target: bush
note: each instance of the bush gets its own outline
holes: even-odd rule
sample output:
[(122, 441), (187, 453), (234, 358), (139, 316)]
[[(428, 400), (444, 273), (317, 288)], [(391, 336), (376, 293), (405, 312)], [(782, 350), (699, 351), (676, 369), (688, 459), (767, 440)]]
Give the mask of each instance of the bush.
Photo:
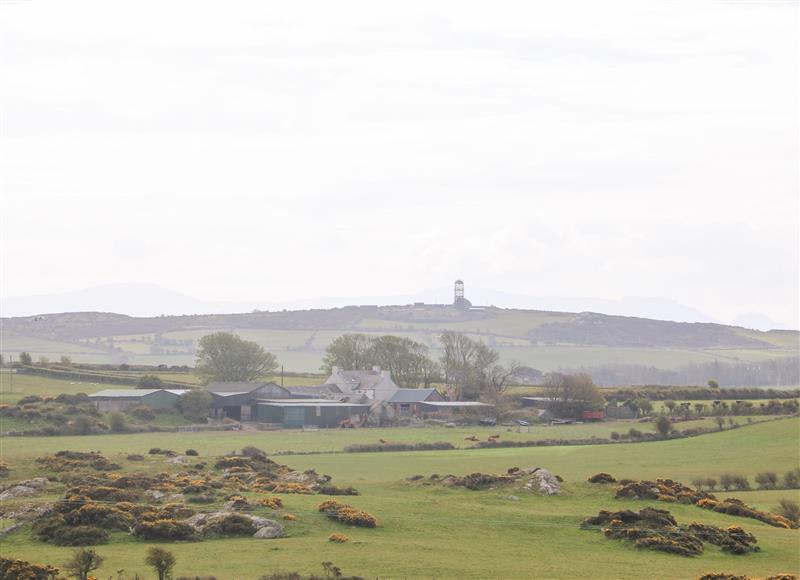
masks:
[(154, 521), (147, 521), (141, 522), (134, 527), (133, 534), (140, 538), (148, 540), (169, 540), (173, 541), (191, 539), (194, 535), (194, 529), (189, 525), (176, 520), (166, 519), (159, 519)]
[(779, 480), (778, 475), (774, 472), (760, 472), (755, 477), (755, 481), (760, 489), (775, 489), (778, 485)]
[(139, 454), (130, 454), (125, 458), (130, 461), (142, 461), (145, 459), (143, 455)]
[(628, 436), (633, 439), (639, 439), (643, 437), (643, 433), (635, 428), (631, 428), (628, 432)]
[(329, 536), (328, 540), (332, 542), (339, 543), (345, 543), (349, 541), (350, 539), (349, 537), (343, 534), (338, 533), (334, 533)]
[(601, 472), (591, 476), (588, 480), (589, 483), (615, 483), (616, 479), (608, 473)]
[(777, 510), (778, 514), (785, 518), (796, 525), (800, 525), (800, 506), (797, 502), (787, 499), (780, 499)]
[(800, 488), (800, 468), (796, 468), (789, 471), (784, 475), (783, 481), (784, 487), (791, 489), (796, 489)]
[(359, 495), (359, 491), (352, 487), (338, 487), (334, 485), (328, 484), (319, 487), (318, 492), (320, 494), (326, 495), (341, 496), (355, 496)]
[(145, 405), (138, 405), (126, 411), (131, 415), (137, 419), (144, 421), (150, 421), (154, 420), (156, 416), (154, 411), (149, 407)]
[(204, 535), (235, 536), (252, 536), (257, 530), (251, 519), (243, 515), (237, 514), (232, 514), (214, 522), (206, 527), (204, 531)]
[(118, 412), (113, 412), (108, 415), (108, 419), (110, 428), (113, 433), (123, 433), (127, 431), (127, 421), (125, 417), (122, 413)]
[(59, 573), (59, 569), (46, 565), (42, 565), (32, 564), (26, 561), (0, 557), (0, 578), (7, 580), (57, 580)]
[(610, 437), (612, 440), (617, 441), (620, 439), (620, 433), (615, 431), (613, 431), (612, 433), (611, 431)]
[(199, 453), (194, 449), (188, 449), (185, 451), (185, 455), (188, 456), (199, 456)]
[(138, 380), (137, 388), (142, 389), (159, 389), (163, 388), (163, 381), (156, 375), (149, 374), (145, 374)]
[(358, 510), (346, 504), (343, 504), (335, 500), (327, 500), (318, 506), (319, 511), (323, 512), (330, 518), (350, 525), (372, 528), (377, 527), (377, 521), (375, 517), (366, 512)]
[(259, 503), (263, 506), (274, 510), (283, 507), (282, 499), (278, 497), (269, 497), (261, 499)]
[(109, 531), (93, 525), (68, 525), (62, 516), (55, 516), (39, 522), (34, 527), (34, 532), (40, 540), (48, 542), (58, 546), (87, 546), (107, 543), (109, 539)]

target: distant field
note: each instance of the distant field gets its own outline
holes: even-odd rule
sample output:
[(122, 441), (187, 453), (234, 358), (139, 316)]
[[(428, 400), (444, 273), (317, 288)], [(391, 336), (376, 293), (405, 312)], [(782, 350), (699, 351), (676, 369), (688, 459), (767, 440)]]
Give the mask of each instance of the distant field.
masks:
[[(287, 538), (268, 541), (244, 538), (161, 544), (177, 556), (176, 575), (213, 574), (222, 580), (256, 577), (277, 569), (321, 573), (320, 561), (332, 561), (347, 573), (373, 578), (505, 578), (690, 579), (714, 569), (761, 577), (800, 569), (800, 531), (774, 528), (752, 520), (719, 514), (688, 505), (613, 499), (613, 488), (585, 483), (588, 476), (604, 470), (620, 478), (671, 478), (688, 483), (695, 476), (713, 477), (725, 472), (740, 473), (752, 479), (759, 470), (786, 470), (797, 464), (798, 419), (776, 421), (689, 439), (640, 444), (396, 453), (302, 455), (277, 458), (295, 469), (312, 469), (332, 475), (336, 484), (356, 486), (362, 494), (346, 501), (377, 516), (380, 527), (372, 530), (345, 527), (328, 521), (316, 509), (320, 496), (282, 495), (286, 510), (298, 515), (298, 521), (287, 523)], [(578, 529), (582, 519), (603, 509), (638, 509), (649, 506), (669, 509), (681, 523), (698, 521), (724, 527), (736, 523), (757, 536), (761, 552), (740, 556), (727, 555), (710, 545), (700, 557), (688, 558), (634, 549), (630, 544), (605, 539), (601, 533)], [(39, 454), (64, 448), (101, 450), (127, 469), (155, 472), (169, 468), (160, 457), (136, 464), (125, 461), (125, 453), (145, 451), (152, 442), (137, 435), (68, 438), (24, 438), (0, 442), (13, 473), (23, 476), (38, 474), (42, 468), (32, 461)], [(500, 473), (511, 467), (543, 466), (565, 478), (563, 494), (549, 497), (517, 491), (518, 501), (510, 501), (508, 489), (475, 491), (409, 484), (405, 478), (413, 474)], [(120, 569), (150, 578), (142, 563), (146, 543), (117, 533), (110, 544), (96, 548), (107, 560), (97, 575), (101, 578), (112, 576)], [(0, 551), (6, 556), (56, 564), (65, 561), (73, 550), (35, 542), (27, 529), (0, 540)], [(265, 447), (271, 434), (257, 433), (204, 434), (193, 446), (210, 449), (206, 436), (216, 441), (212, 449), (223, 452), (249, 444)], [(798, 491), (735, 493), (764, 508), (772, 508), (779, 497), (799, 499)], [(162, 435), (157, 446), (181, 449), (191, 441), (188, 434)], [(332, 532), (344, 532), (352, 538), (349, 544), (335, 545), (326, 540)], [(306, 433), (310, 437), (326, 438), (329, 433)]]

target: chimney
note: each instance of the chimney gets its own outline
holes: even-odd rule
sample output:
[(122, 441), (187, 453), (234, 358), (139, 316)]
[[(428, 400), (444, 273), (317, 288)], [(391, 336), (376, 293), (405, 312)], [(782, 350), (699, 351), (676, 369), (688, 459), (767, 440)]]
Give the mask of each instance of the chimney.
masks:
[(381, 367), (379, 366), (373, 366), (372, 369), (373, 372), (380, 374), (381, 372)]

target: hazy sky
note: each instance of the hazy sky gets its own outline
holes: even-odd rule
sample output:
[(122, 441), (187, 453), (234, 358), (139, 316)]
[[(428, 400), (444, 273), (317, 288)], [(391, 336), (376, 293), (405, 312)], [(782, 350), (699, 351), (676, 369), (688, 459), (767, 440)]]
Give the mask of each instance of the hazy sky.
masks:
[(672, 298), (726, 320), (748, 310), (761, 312), (784, 324), (796, 324), (798, 313), (798, 7), (796, 2), (362, 2), (59, 2), (0, 1), (0, 101), (4, 118), (0, 162), (4, 296), (44, 294), (115, 282), (152, 282), (208, 300), (282, 300), (305, 297), (398, 294), (448, 284), (458, 276), (477, 286), (533, 295), (616, 297), (638, 295)]

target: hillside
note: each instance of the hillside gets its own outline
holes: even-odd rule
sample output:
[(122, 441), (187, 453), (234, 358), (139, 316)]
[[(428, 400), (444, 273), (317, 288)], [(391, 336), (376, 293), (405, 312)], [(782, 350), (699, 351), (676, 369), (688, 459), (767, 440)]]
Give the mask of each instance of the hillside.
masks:
[(316, 371), (329, 341), (344, 332), (403, 335), (437, 348), (436, 336), (444, 329), (457, 330), (478, 337), (499, 350), (504, 360), (514, 360), (544, 371), (585, 367), (605, 367), (611, 365), (638, 365), (666, 370), (710, 363), (763, 362), (797, 356), (800, 333), (796, 331), (760, 331), (708, 323), (683, 323), (591, 313), (575, 313), (493, 308), (464, 310), (438, 305), (409, 306), (353, 306), (333, 309), (210, 315), (140, 317), (98, 312), (66, 313), (2, 319), (3, 352), (16, 357), (21, 350), (53, 359), (65, 354), (80, 362), (193, 365), (196, 341), (205, 334), (220, 330), (233, 331), (275, 353), (288, 371)]

